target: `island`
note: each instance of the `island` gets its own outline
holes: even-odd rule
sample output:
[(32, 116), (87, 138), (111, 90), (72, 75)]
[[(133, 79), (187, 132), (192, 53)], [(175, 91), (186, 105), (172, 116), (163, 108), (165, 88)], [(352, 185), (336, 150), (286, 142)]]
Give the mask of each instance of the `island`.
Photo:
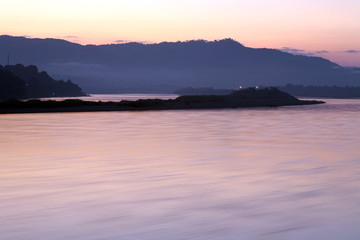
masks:
[(21, 101), (13, 99), (0, 102), (0, 114), (19, 113), (38, 113), (61, 112), (84, 112), (107, 111), (162, 110), (177, 110), (200, 109), (212, 109), (235, 108), (266, 107), (292, 106), (299, 105), (320, 104), (325, 102), (312, 100), (300, 100), (292, 96), (273, 87), (268, 87), (261, 89), (253, 88), (241, 89), (226, 95), (195, 95), (181, 96), (174, 99), (163, 100), (159, 99), (141, 99), (134, 101), (123, 100), (119, 102), (84, 101), (77, 99), (69, 99), (61, 101), (47, 100), (48, 101), (34, 100)]

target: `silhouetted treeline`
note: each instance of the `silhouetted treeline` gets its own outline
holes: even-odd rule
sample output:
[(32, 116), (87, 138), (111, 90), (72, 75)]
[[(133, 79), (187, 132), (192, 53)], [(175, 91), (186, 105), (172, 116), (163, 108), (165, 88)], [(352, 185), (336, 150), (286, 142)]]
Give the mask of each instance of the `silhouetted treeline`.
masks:
[(1, 65), (0, 66), (0, 101), (1, 99), (20, 98), (25, 98), (26, 96), (26, 89), (25, 84), (23, 80), (15, 76), (10, 72), (6, 70), (3, 69)]
[(107, 104), (114, 104), (111, 102), (107, 103), (99, 101), (100, 102), (85, 101), (78, 99), (67, 99), (60, 101), (50, 100), (46, 100), (32, 99), (24, 101), (15, 99), (7, 99), (9, 100), (0, 101), (0, 108), (55, 108), (72, 107), (93, 106), (99, 106)]
[(20, 64), (16, 65), (7, 65), (4, 67), (0, 65), (0, 99), (19, 98), (17, 99), (29, 98), (56, 97), (85, 96), (85, 94), (78, 85), (74, 84), (70, 80), (66, 81), (61, 80), (57, 81), (50, 77), (45, 71), (39, 72), (36, 66), (31, 65), (26, 67)]
[(288, 84), (285, 86), (277, 87), (277, 88), (290, 94), (296, 96), (313, 97), (336, 98), (360, 98), (360, 87), (352, 87), (348, 86), (344, 87), (332, 86), (310, 86), (296, 85)]

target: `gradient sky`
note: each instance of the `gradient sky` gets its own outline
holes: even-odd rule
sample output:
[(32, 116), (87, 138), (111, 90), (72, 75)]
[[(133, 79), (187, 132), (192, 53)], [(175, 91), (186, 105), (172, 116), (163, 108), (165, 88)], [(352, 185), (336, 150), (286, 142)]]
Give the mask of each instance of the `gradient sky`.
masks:
[(34, 0), (0, 0), (0, 34), (35, 37), (40, 38), (60, 38), (83, 44), (99, 44), (132, 41), (147, 42), (178, 41), (197, 39), (212, 40), (226, 38), (232, 38), (249, 47), (258, 48), (262, 47), (282, 49), (294, 53), (322, 56), (343, 65), (350, 66), (360, 66), (360, 0), (220, 0), (185, 0), (179, 1), (161, 0)]

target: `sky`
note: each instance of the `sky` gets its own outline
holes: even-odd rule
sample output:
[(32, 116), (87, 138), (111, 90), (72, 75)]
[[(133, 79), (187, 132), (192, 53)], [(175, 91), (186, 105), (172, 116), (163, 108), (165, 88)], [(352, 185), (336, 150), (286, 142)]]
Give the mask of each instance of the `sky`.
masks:
[(298, 54), (323, 57), (345, 66), (360, 66), (360, 0), (226, 0), (183, 0), (179, 1), (163, 0), (14, 0), (0, 0), (0, 35), (24, 36), (36, 38), (59, 38), (82, 44), (100, 44), (119, 43), (132, 41), (148, 43), (156, 43), (166, 41), (183, 41), (196, 39), (215, 40), (226, 38), (232, 38), (248, 47), (261, 48), (273, 48)]

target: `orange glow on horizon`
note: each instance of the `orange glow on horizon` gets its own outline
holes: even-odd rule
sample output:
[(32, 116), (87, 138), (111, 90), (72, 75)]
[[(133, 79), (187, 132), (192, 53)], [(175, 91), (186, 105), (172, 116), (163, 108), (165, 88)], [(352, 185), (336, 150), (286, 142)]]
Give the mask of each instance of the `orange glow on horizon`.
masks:
[[(25, 35), (37, 38), (58, 38), (82, 44), (113, 44), (120, 40), (126, 42), (132, 41), (157, 43), (165, 41), (171, 42), (197, 39), (212, 40), (227, 38), (232, 38), (248, 47), (261, 48), (278, 48), (288, 47), (313, 51), (328, 51), (332, 52), (352, 50), (360, 50), (360, 2), (352, 0), (337, 1), (333, 0), (323, 1), (310, 1), (278, 0), (270, 1), (260, 0), (254, 1), (246, 0), (242, 1), (228, 0), (221, 1), (215, 0), (206, 1), (202, 0), (193, 1), (187, 0), (179, 2), (160, 0), (147, 1), (143, 0), (125, 1), (103, 0), (52, 1), (38, 0), (33, 1), (13, 0), (2, 4), (0, 11), (0, 20), (2, 24), (0, 34), (19, 36)], [(346, 61), (360, 66), (360, 60), (353, 54), (348, 57)]]

